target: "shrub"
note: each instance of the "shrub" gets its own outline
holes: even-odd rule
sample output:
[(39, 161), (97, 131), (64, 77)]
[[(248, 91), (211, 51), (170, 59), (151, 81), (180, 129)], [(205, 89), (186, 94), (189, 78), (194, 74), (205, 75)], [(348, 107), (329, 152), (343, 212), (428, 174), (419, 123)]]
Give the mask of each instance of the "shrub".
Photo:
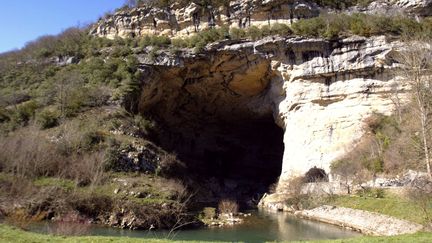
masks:
[(374, 197), (379, 198), (384, 198), (385, 196), (385, 190), (381, 188), (378, 188), (374, 189)]
[(231, 28), (229, 32), (231, 39), (238, 40), (236, 39), (241, 39), (245, 37), (246, 37), (246, 31), (243, 29), (235, 28)]
[(328, 178), (326, 172), (322, 169), (315, 167), (313, 167), (306, 173), (304, 178), (306, 183), (315, 182), (328, 181)]
[(187, 39), (179, 38), (175, 38), (171, 40), (173, 46), (175, 47), (182, 48), (186, 48), (188, 45)]
[(318, 37), (322, 35), (322, 33), (324, 33), (326, 29), (326, 27), (325, 23), (321, 17), (316, 17), (318, 18), (306, 19), (302, 19), (292, 24), (291, 28), (292, 28), (294, 34), (302, 36), (313, 37)]
[(105, 140), (105, 135), (103, 132), (96, 130), (87, 130), (89, 131), (84, 131), (82, 135), (81, 136), (80, 143), (79, 147), (84, 150), (86, 151), (90, 151), (91, 150), (97, 145), (101, 143)]
[[(289, 26), (285, 24), (276, 23), (272, 25), (271, 24), (270, 33), (273, 35), (278, 35), (285, 36), (293, 33)], [(247, 31), (247, 34), (252, 34), (255, 36), (258, 34), (256, 29), (251, 31), (253, 32)], [(250, 37), (253, 39), (254, 39), (251, 35)]]
[(211, 220), (216, 218), (216, 208), (210, 207), (205, 207), (201, 212), (199, 215), (199, 218), (203, 220)]
[(263, 37), (263, 33), (261, 29), (255, 26), (253, 26), (249, 27), (246, 31), (247, 36), (249, 36), (253, 41), (254, 39), (254, 41), (259, 39)]
[(121, 165), (119, 164), (121, 157), (120, 147), (120, 143), (117, 141), (113, 139), (112, 139), (108, 141), (108, 147), (105, 154), (104, 158), (103, 167), (105, 171), (121, 171)]
[[(90, 153), (80, 153), (79, 149), (71, 146), (79, 146), (80, 143), (76, 141), (48, 141), (45, 135), (33, 128), (29, 127), (22, 131), (13, 133), (10, 137), (0, 138), (0, 166), (2, 171), (13, 174), (20, 177), (34, 178), (47, 177), (47, 176), (73, 180), (82, 185), (92, 184), (93, 185), (100, 183), (104, 179), (103, 168), (103, 163), (104, 153), (98, 151)], [(81, 135), (74, 137), (65, 134), (64, 140), (77, 138), (79, 142)], [(70, 146), (64, 153), (64, 147)], [(75, 134), (75, 129), (70, 132)]]
[(161, 35), (162, 36), (154, 35), (146, 35), (140, 39), (137, 44), (140, 48), (143, 48), (148, 46), (161, 47), (165, 47), (171, 44), (173, 44), (172, 43), (171, 39), (167, 36)]
[(160, 159), (159, 165), (157, 169), (157, 173), (159, 173), (162, 175), (170, 177), (171, 176), (179, 176), (185, 172), (185, 164), (179, 160), (175, 154), (171, 154), (167, 153), (163, 155), (162, 155)]
[(432, 223), (432, 182), (429, 178), (423, 177), (418, 177), (412, 182), (410, 186), (407, 190), (407, 195), (411, 202), (412, 202), (422, 210), (424, 218), (428, 223)]
[(385, 196), (385, 190), (382, 188), (376, 188), (366, 187), (362, 187), (362, 188), (356, 191), (356, 195), (360, 196), (361, 197), (367, 197), (380, 198), (384, 198)]
[(36, 177), (62, 174), (65, 169), (67, 163), (62, 156), (57, 153), (55, 145), (47, 141), (46, 137), (41, 134), (33, 128), (27, 128), (8, 137), (4, 138), (0, 138), (0, 160), (3, 164), (3, 171), (23, 177), (35, 178)]
[(229, 199), (224, 199), (220, 201), (218, 205), (218, 210), (219, 214), (228, 214), (233, 215), (237, 214), (239, 210), (239, 206), (237, 202), (233, 200)]
[(36, 121), (42, 129), (46, 129), (54, 127), (58, 125), (60, 114), (57, 110), (53, 111), (53, 110), (52, 110), (47, 109), (43, 110), (36, 115)]
[(38, 104), (36, 101), (32, 100), (21, 104), (17, 106), (16, 110), (12, 113), (12, 122), (18, 125), (27, 125), (30, 120), (34, 117), (36, 109), (40, 106)]
[(5, 122), (10, 121), (10, 112), (7, 110), (1, 107), (0, 108), (0, 123), (1, 123)]

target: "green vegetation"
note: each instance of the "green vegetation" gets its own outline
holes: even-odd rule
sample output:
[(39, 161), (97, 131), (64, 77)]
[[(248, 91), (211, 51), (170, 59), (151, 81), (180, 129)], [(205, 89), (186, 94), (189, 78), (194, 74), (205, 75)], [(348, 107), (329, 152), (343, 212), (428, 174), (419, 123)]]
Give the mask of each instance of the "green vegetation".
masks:
[(320, 6), (325, 7), (336, 9), (343, 9), (357, 5), (362, 6), (366, 6), (374, 0), (346, 0), (342, 1), (338, 0), (312, 0), (315, 2)]
[[(180, 241), (161, 239), (145, 239), (122, 237), (108, 237), (92, 236), (70, 237), (47, 235), (35, 233), (27, 232), (13, 227), (0, 224), (0, 241), (5, 242), (32, 242), (36, 243), (41, 242), (113, 242), (130, 242), (132, 243), (137, 242), (160, 243), (166, 242), (169, 243), (186, 242), (184, 241)], [(350, 242), (354, 243), (385, 242), (412, 242), (427, 243), (432, 240), (432, 233), (421, 232), (416, 234), (387, 237), (379, 237), (367, 236), (354, 238), (350, 239), (332, 240), (308, 241), (298, 241), (301, 242), (320, 242), (325, 243)], [(197, 241), (185, 241), (193, 243)]]
[[(357, 5), (363, 6), (367, 6), (367, 5), (374, 0), (346, 0), (342, 1), (338, 0), (312, 0), (312, 2), (316, 2), (319, 6), (331, 8), (340, 10)], [(126, 7), (130, 8), (140, 6), (153, 6), (163, 8), (169, 7), (174, 1), (170, 0), (126, 0)], [(215, 7), (226, 6), (232, 1), (229, 0), (181, 0), (179, 1), (175, 1), (177, 3), (184, 5), (192, 3), (192, 2), (201, 6), (211, 6)]]
[(402, 243), (409, 242), (427, 243), (431, 241), (432, 239), (432, 233), (427, 232), (420, 232), (420, 233), (404, 235), (395, 236), (387, 237), (380, 237), (368, 236), (360, 237), (349, 239), (329, 240), (311, 241), (299, 241), (302, 242), (306, 242), (335, 243), (363, 243), (386, 242), (398, 242)]
[[(296, 35), (331, 39), (351, 35), (371, 36), (384, 34), (394, 37), (432, 37), (432, 17), (418, 22), (407, 18), (357, 14), (350, 15), (332, 14), (298, 21), (291, 26), (280, 24), (242, 29), (223, 27), (204, 30), (185, 38), (170, 38), (166, 36), (148, 36), (111, 40), (88, 35), (88, 29), (72, 28), (57, 36), (44, 36), (29, 44), (24, 49), (0, 54), (0, 199), (19, 199), (23, 209), (16, 218), (26, 221), (33, 218), (48, 219), (47, 212), (54, 212), (55, 216), (61, 216), (72, 211), (93, 219), (106, 217), (120, 208), (126, 208), (148, 223), (167, 228), (178, 222), (185, 209), (183, 203), (187, 196), (187, 190), (181, 182), (167, 178), (181, 171), (183, 166), (173, 154), (169, 154), (148, 141), (142, 142), (159, 128), (151, 119), (136, 114), (143, 77), (136, 54), (146, 54), (149, 60), (155, 61), (161, 50), (169, 50), (172, 55), (178, 55), (182, 48), (190, 48), (197, 52), (202, 52), (207, 44), (223, 40), (258, 39), (274, 35), (288, 36)], [(332, 167), (332, 172), (359, 185), (366, 180), (379, 173), (395, 173), (408, 168), (423, 169), (424, 165), (419, 163), (417, 150), (406, 149), (409, 139), (419, 144), (418, 127), (412, 127), (412, 120), (380, 116), (369, 121), (370, 136), (356, 152), (334, 163)], [(384, 191), (363, 189), (357, 197), (335, 197), (331, 204), (373, 211), (425, 224), (430, 220), (425, 212), (431, 209), (428, 200), (422, 207), (398, 196), (387, 195)], [(114, 238), (89, 237), (79, 238), (64, 238), (24, 233), (6, 226), (0, 226), (0, 241), (46, 241), (67, 241), (119, 240)], [(136, 143), (145, 148), (149, 145), (146, 169), (137, 168), (136, 161), (125, 159), (125, 154), (133, 150)], [(349, 1), (342, 4), (336, 1), (318, 1), (319, 4), (340, 9), (365, 1)], [(215, 208), (205, 208), (201, 217), (207, 219), (214, 218)], [(213, 1), (195, 1), (202, 5), (225, 5), (227, 0)], [(229, 201), (221, 211), (237, 211), (239, 206)], [(416, 234), (402, 239), (430, 237), (426, 234)], [(302, 197), (293, 199), (297, 205), (307, 201)], [(122, 109), (116, 109), (113, 102), (121, 103)], [(157, 1), (164, 7), (171, 1)], [(23, 211), (28, 217), (21, 218)], [(140, 4), (138, 0), (133, 5)], [(411, 116), (408, 110), (406, 116)]]
[[(336, 196), (329, 201), (329, 204), (337, 206), (363, 210), (380, 213), (402, 219), (414, 222), (421, 224), (426, 224), (429, 222), (421, 208), (419, 207), (407, 198), (387, 191), (383, 197), (379, 198), (369, 195), (358, 196), (356, 195)], [(432, 205), (430, 205), (430, 206), (432, 210)]]
[[(180, 242), (182, 241), (177, 241), (162, 239), (145, 239), (122, 237), (103, 237), (93, 236), (71, 237), (57, 236), (40, 234), (28, 232), (9, 226), (3, 225), (5, 224), (0, 224), (0, 242), (20, 242), (24, 243), (28, 242), (32, 242), (36, 243), (41, 242), (66, 242), (64, 243), (73, 242), (90, 242), (88, 243), (97, 242), (129, 242), (133, 243), (137, 242), (156, 243), (162, 243), (166, 242), (173, 243)], [(195, 241), (189, 241), (192, 243)]]
[[(400, 107), (394, 116), (387, 116), (375, 114), (366, 120), (368, 132), (357, 145), (356, 148), (342, 158), (332, 163), (331, 168), (331, 172), (339, 177), (345, 184), (348, 193), (352, 192), (352, 186), (361, 186), (361, 184), (372, 179), (376, 175), (383, 173), (390, 175), (396, 175), (410, 169), (418, 171), (426, 171), (426, 166), (422, 161), (420, 132), (419, 124), (416, 119), (416, 112), (410, 104), (404, 108)], [(394, 94), (395, 97), (388, 97), (396, 100), (398, 94)]]
[(63, 189), (63, 190), (70, 191), (76, 187), (76, 183), (74, 181), (70, 180), (57, 178), (49, 177), (41, 177), (33, 181), (33, 183), (34, 185), (40, 187), (59, 187)]
[[(132, 38), (111, 40), (104, 38), (93, 37), (87, 34), (88, 29), (71, 28), (58, 36), (44, 36), (29, 44), (20, 51), (14, 51), (0, 55), (0, 127), (0, 131), (9, 132), (36, 121), (42, 129), (52, 128), (61, 123), (65, 117), (71, 117), (88, 108), (105, 105), (110, 100), (120, 100), (128, 110), (136, 109), (135, 99), (139, 92), (141, 73), (138, 68), (138, 62), (134, 54), (146, 52), (150, 60), (155, 60), (160, 49), (169, 49), (172, 54), (177, 55), (182, 48), (192, 48), (197, 52), (202, 51), (207, 44), (226, 39), (236, 40), (245, 38), (255, 40), (272, 35), (297, 35), (315, 37), (333, 38), (355, 34), (365, 36), (385, 34), (393, 36), (432, 36), (432, 18), (426, 18), (420, 22), (404, 17), (390, 17), (375, 15), (353, 14), (354, 15), (333, 14), (320, 16), (316, 18), (299, 20), (290, 27), (284, 24), (275, 24), (259, 28), (254, 26), (244, 29), (223, 27), (204, 30), (185, 38), (170, 38), (166, 36), (147, 36)], [(144, 48), (152, 46), (150, 50)]]
[(162, 8), (166, 8), (170, 6), (171, 4), (175, 3), (180, 4), (183, 6), (187, 4), (194, 3), (200, 6), (206, 7), (211, 6), (215, 7), (226, 6), (229, 4), (230, 0), (179, 0), (175, 1), (171, 0), (127, 0), (125, 5), (124, 8), (131, 8), (139, 6), (150, 6)]
[(350, 15), (342, 14), (327, 14), (315, 18), (307, 19), (302, 19), (294, 23), (291, 27), (295, 35), (298, 35), (312, 37), (335, 38), (342, 36), (357, 35), (369, 37), (369, 36), (384, 35), (407, 37), (412, 38), (418, 36), (432, 38), (432, 18), (427, 18), (419, 22), (418, 22), (413, 19), (401, 16), (368, 15), (364, 14), (354, 14)]

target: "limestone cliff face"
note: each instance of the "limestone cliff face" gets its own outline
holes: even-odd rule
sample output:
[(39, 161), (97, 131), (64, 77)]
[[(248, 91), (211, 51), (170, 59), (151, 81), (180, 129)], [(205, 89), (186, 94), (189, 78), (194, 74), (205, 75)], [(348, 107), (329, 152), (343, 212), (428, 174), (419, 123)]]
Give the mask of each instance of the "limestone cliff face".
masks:
[[(386, 40), (385, 36), (368, 38), (354, 37), (337, 40), (311, 39), (299, 37), (277, 37), (273, 36), (255, 42), (247, 40), (227, 40), (208, 45), (203, 52), (196, 54), (187, 49), (175, 54), (163, 50), (155, 51), (148, 47), (137, 54), (145, 78), (142, 84), (142, 92), (138, 104), (138, 111), (156, 118), (167, 132), (166, 136), (176, 148), (186, 154), (199, 155), (196, 160), (204, 158), (214, 159), (214, 154), (234, 154), (260, 140), (255, 137), (249, 141), (223, 138), (228, 134), (236, 134), (236, 129), (230, 129), (228, 124), (235, 124), (237, 128), (254, 126), (246, 124), (248, 120), (266, 119), (270, 116), (284, 131), (283, 139), (284, 147), (280, 182), (305, 173), (314, 166), (329, 172), (331, 162), (349, 152), (364, 134), (365, 120), (374, 113), (392, 114), (395, 100), (406, 102), (408, 87), (395, 76), (393, 70), (398, 66), (394, 62), (392, 56), (402, 44)], [(241, 27), (279, 22), (290, 23), (296, 19), (317, 16), (322, 10), (313, 1), (267, 0), (230, 1), (229, 6), (217, 8), (199, 6), (193, 3), (186, 6), (173, 5), (168, 9), (138, 8), (118, 12), (110, 17), (99, 22), (91, 32), (95, 35), (109, 37), (138, 36), (148, 34), (186, 35), (211, 26), (227, 25)], [(421, 17), (431, 13), (432, 0), (403, 0), (393, 1), (379, 0), (365, 7), (355, 6), (346, 11), (359, 12), (405, 13)], [(243, 161), (258, 161), (257, 156), (266, 152), (260, 151), (244, 155), (250, 158)], [(236, 146), (226, 153), (227, 142)], [(278, 158), (271, 152), (267, 158)], [(244, 136), (246, 132), (239, 132), (236, 136)], [(257, 167), (265, 169), (265, 162)], [(271, 149), (272, 144), (263, 146)], [(225, 128), (221, 128), (220, 124), (225, 124)], [(234, 160), (239, 158), (230, 156)]]
[[(245, 28), (251, 26), (261, 26), (276, 23), (281, 23), (290, 24), (298, 19), (315, 17), (322, 13), (334, 11), (335, 10), (319, 7), (313, 0), (237, 0), (230, 1), (229, 5), (219, 7), (205, 6), (201, 6), (194, 3), (183, 5), (176, 3), (167, 8), (162, 9), (153, 7), (141, 7), (130, 9), (121, 10), (112, 15), (102, 19), (92, 28), (91, 34), (110, 38), (119, 37), (131, 37), (149, 35), (149, 34), (175, 36), (183, 36), (192, 34), (211, 27), (225, 26), (241, 28)], [(387, 15), (392, 14), (407, 14), (416, 17), (429, 16), (432, 11), (432, 0), (376, 0), (365, 6), (355, 6), (345, 10), (348, 13), (356, 12), (375, 13)]]
[(365, 119), (374, 113), (391, 114), (394, 108), (394, 100), (395, 96), (403, 102), (406, 100), (407, 87), (389, 72), (396, 65), (391, 62), (391, 53), (400, 44), (386, 42), (384, 37), (377, 37), (368, 39), (353, 37), (342, 40), (338, 43), (331, 43), (320, 40), (305, 40), (297, 43), (296, 57), (300, 55), (304, 58), (301, 62), (293, 63), (281, 61), (275, 68), (283, 85), (284, 97), (278, 107), (279, 116), (283, 123), (285, 130), (284, 141), (285, 149), (281, 179), (286, 179), (293, 175), (301, 175), (314, 166), (321, 168), (329, 172), (330, 163), (352, 149), (364, 133)]
[[(186, 133), (195, 134), (206, 129), (191, 125), (193, 122), (200, 121), (206, 124), (216, 119), (230, 121), (272, 115), (279, 126), (284, 129), (284, 151), (280, 181), (288, 179), (292, 176), (306, 173), (311, 168), (315, 166), (322, 168), (328, 172), (331, 162), (351, 150), (365, 132), (364, 120), (374, 113), (392, 114), (394, 107), (393, 101), (396, 95), (403, 103), (406, 99), (407, 87), (392, 74), (395, 65), (390, 57), (402, 43), (389, 41), (383, 36), (374, 38), (353, 37), (336, 41), (318, 39), (270, 37), (256, 42), (249, 41), (234, 43), (228, 41), (214, 44), (208, 47), (204, 54), (184, 53), (174, 58), (163, 52), (153, 61), (146, 59), (143, 53), (141, 57), (142, 68), (147, 74), (139, 106), (142, 113), (150, 112), (165, 121), (168, 127), (189, 127)], [(197, 143), (206, 143), (197, 139)]]
[(111, 38), (118, 36), (122, 37), (135, 36), (142, 36), (148, 34), (161, 34), (175, 36), (188, 35), (207, 28), (212, 27), (226, 25), (231, 27), (244, 28), (253, 25), (266, 25), (275, 22), (289, 23), (299, 18), (312, 17), (317, 16), (319, 12), (316, 5), (307, 1), (302, 0), (298, 1), (290, 0), (239, 0), (230, 2), (229, 6), (222, 6), (217, 8), (210, 6), (201, 6), (194, 3), (186, 5), (174, 4), (168, 8), (164, 9), (149, 7), (141, 7), (117, 12), (113, 15), (100, 21), (93, 29), (91, 33), (95, 35)]

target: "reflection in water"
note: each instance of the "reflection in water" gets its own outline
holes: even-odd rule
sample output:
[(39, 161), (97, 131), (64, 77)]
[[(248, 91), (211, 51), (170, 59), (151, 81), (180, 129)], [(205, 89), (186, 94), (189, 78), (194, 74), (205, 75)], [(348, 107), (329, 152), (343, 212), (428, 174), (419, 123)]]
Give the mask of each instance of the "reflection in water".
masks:
[[(346, 238), (360, 236), (361, 234), (335, 226), (331, 225), (297, 218), (288, 213), (259, 211), (261, 212), (253, 212), (252, 216), (248, 217), (243, 224), (231, 227), (219, 228), (207, 228), (191, 230), (178, 231), (175, 235), (174, 240), (214, 241), (225, 241), (234, 242), (239, 241), (251, 243), (257, 242), (274, 241), (304, 240), (319, 239), (329, 239)], [(141, 238), (165, 238), (169, 231), (137, 231), (100, 227), (95, 226), (91, 230), (90, 235), (111, 236), (123, 236)], [(35, 225), (33, 231), (46, 232), (47, 226)]]

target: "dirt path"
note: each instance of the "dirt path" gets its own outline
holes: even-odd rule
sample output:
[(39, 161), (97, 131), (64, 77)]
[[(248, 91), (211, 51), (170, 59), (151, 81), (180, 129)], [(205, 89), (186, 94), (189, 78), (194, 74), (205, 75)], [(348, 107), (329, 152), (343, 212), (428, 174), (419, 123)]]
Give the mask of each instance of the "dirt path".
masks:
[(341, 207), (329, 206), (325, 205), (309, 210), (297, 211), (295, 214), (301, 217), (319, 221), (353, 229), (369, 235), (377, 235), (388, 236), (413, 233), (420, 231), (423, 227), (422, 225), (404, 220), (401, 220), (393, 217), (372, 212)]

